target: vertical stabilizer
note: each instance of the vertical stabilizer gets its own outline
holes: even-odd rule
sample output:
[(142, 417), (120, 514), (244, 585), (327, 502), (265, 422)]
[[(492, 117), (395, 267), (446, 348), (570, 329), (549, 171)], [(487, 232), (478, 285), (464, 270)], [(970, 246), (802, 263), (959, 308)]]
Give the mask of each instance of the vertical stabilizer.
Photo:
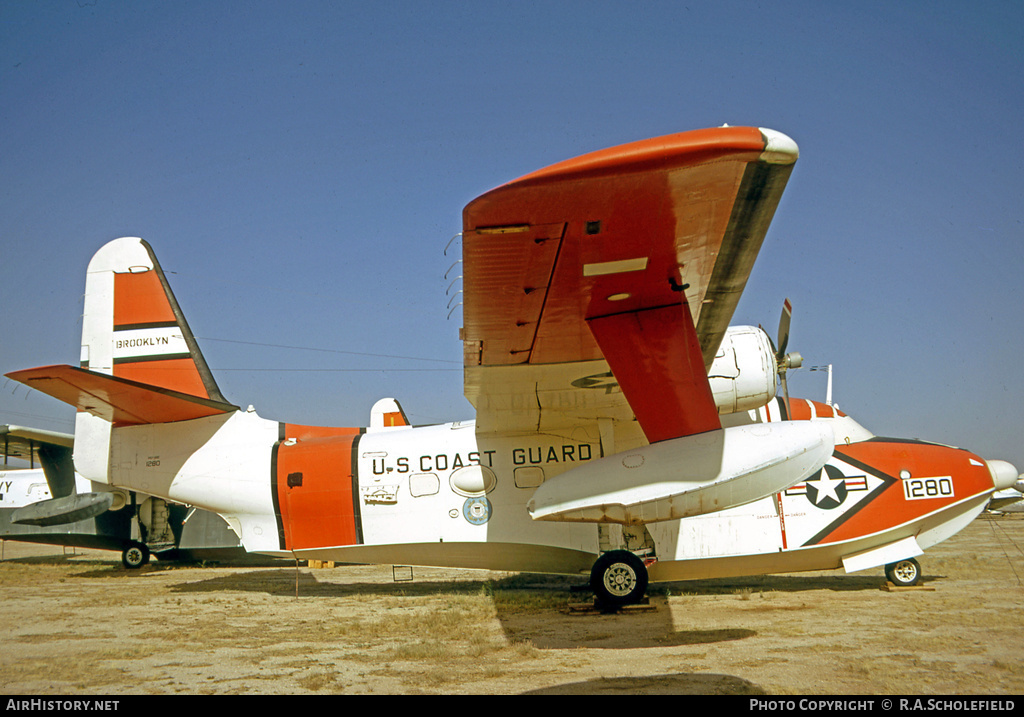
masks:
[[(93, 257), (87, 268), (81, 349), (81, 368), (204, 399), (225, 402), (149, 244), (140, 238), (126, 237), (107, 242)], [(112, 423), (81, 410), (77, 415), (74, 460), (76, 470), (91, 481), (108, 483)]]
[(81, 361), (82, 368), (215, 401), (224, 401), (151, 247), (143, 239), (127, 237), (109, 242), (94, 255), (87, 270)]
[(396, 427), (406, 427), (410, 425), (409, 421), (400, 403), (396, 399), (388, 397), (378, 400), (371, 409), (369, 430), (375, 430)]

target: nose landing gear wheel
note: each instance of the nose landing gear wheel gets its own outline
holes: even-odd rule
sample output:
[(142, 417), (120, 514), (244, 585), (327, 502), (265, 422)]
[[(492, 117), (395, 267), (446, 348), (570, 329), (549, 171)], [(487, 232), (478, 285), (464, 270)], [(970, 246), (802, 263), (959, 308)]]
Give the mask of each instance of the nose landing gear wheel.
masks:
[(601, 555), (592, 568), (590, 585), (599, 603), (611, 606), (618, 606), (638, 603), (644, 597), (648, 584), (647, 570), (642, 560), (633, 553), (625, 550), (616, 550)]
[(149, 559), (149, 551), (147, 547), (140, 543), (135, 543), (125, 548), (122, 552), (122, 562), (125, 568), (130, 569), (137, 569), (148, 563)]
[(919, 582), (921, 576), (920, 567), (917, 561), (912, 558), (885, 565), (885, 573), (888, 580), (896, 586), (903, 587), (907, 587), (915, 585)]

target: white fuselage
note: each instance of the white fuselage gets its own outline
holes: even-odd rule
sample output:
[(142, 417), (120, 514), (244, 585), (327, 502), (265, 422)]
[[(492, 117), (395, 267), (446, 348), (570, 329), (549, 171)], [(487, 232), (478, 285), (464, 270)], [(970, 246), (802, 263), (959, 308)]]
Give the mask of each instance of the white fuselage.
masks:
[[(225, 517), (250, 551), (280, 556), (349, 561), (585, 574), (601, 551), (624, 544), (621, 525), (533, 520), (527, 507), (538, 486), (567, 471), (602, 459), (599, 431), (578, 430), (573, 437), (478, 433), (474, 421), (419, 427), (372, 428), (339, 436), (306, 437), (301, 428), (262, 419), (248, 411), (177, 423), (116, 428), (111, 443), (111, 483), (216, 511)], [(650, 578), (659, 580), (839, 567), (851, 554), (863, 555), (847, 567), (868, 567), (878, 546), (899, 545), (876, 557), (889, 559), (894, 551), (914, 554), (957, 531), (984, 507), (988, 495), (975, 488), (945, 496), (930, 509), (920, 502), (906, 503), (918, 512), (851, 536), (840, 534), (844, 521), (868, 512), (875, 497), (900, 491), (892, 475), (844, 455), (870, 434), (846, 417), (831, 419), (838, 447), (821, 473), (765, 499), (724, 511), (646, 525), (656, 547)], [(352, 459), (328, 462), (326, 476), (317, 484), (301, 465), (283, 470), (284, 451), (325, 446), (325, 442), (342, 441)], [(338, 539), (338, 523), (351, 522), (353, 539)]]

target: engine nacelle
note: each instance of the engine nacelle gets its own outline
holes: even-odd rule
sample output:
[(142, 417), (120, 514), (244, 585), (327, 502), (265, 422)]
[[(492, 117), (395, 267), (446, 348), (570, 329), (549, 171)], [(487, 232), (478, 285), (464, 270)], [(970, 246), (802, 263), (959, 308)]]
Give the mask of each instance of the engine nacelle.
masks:
[(755, 409), (765, 405), (775, 397), (778, 368), (774, 350), (767, 334), (760, 328), (749, 326), (739, 326), (728, 328), (709, 372), (709, 381), (719, 415)]

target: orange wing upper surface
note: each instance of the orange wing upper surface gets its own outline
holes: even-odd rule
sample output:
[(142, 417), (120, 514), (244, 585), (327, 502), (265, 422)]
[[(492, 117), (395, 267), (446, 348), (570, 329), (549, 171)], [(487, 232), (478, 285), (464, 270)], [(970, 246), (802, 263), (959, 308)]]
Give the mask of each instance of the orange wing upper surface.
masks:
[(650, 139), (596, 152), (542, 169), (482, 195), (465, 208), (463, 218), (464, 323), (466, 395), (478, 410), (478, 425), (484, 430), (542, 430), (589, 419), (637, 420), (650, 442), (716, 429), (720, 424), (705, 374), (725, 332), (798, 153), (791, 139), (766, 129), (722, 127)]

